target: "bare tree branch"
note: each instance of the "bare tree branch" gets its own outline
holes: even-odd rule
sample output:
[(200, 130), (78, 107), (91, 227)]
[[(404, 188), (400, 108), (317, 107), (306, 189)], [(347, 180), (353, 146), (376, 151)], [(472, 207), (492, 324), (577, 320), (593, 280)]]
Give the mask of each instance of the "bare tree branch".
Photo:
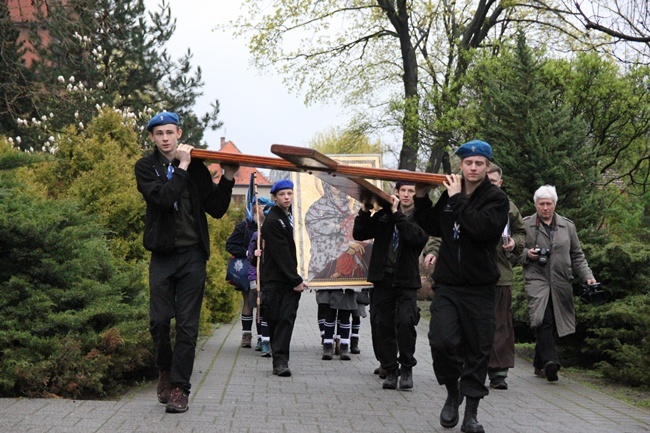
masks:
[[(586, 29), (599, 31), (606, 34), (621, 40), (624, 40), (632, 42), (645, 43), (650, 43), (650, 34), (636, 34), (638, 35), (624, 33), (607, 26), (599, 24), (600, 23), (594, 21), (584, 13), (578, 1), (575, 1), (574, 4), (577, 9), (580, 16)], [(632, 20), (620, 11), (620, 8), (617, 8), (619, 14), (617, 18), (623, 19), (627, 25), (627, 27), (633, 30), (638, 30), (634, 25)]]

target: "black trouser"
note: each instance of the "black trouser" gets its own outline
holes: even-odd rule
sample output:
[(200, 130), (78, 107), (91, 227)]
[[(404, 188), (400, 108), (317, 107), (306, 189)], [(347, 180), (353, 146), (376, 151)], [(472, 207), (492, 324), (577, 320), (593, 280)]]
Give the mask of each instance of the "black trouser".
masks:
[(438, 285), (430, 308), (431, 314), (429, 335), (434, 371), (439, 384), (454, 384), (460, 379), (461, 394), (473, 398), (480, 398), (488, 394), (485, 382), (488, 370), (488, 363), (494, 340), (495, 324), (495, 286), (470, 287), (448, 286)]
[[(150, 297), (150, 331), (156, 350), (156, 364), (159, 371), (170, 370), (172, 383), (189, 393), (199, 327), (199, 320), (205, 285), (206, 273), (206, 254), (199, 246), (182, 252), (167, 254), (152, 253), (149, 271)], [(175, 318), (175, 344), (173, 348), (171, 344), (170, 323), (172, 318)]]
[(272, 353), (274, 367), (288, 364), (290, 356), (290, 343), (299, 304), (301, 293), (293, 290), (293, 286), (277, 283), (268, 283), (263, 286), (262, 292), (263, 296), (262, 302), (265, 304), (265, 317), (268, 324)]
[(535, 328), (536, 340), (535, 352), (533, 364), (535, 368), (542, 370), (547, 362), (553, 362), (560, 365), (559, 356), (556, 349), (555, 342), (555, 323), (552, 298), (549, 294), (549, 296), (542, 323), (536, 328)]
[(380, 282), (374, 284), (371, 294), (370, 310), (371, 320), (371, 330), (373, 346), (376, 356), (384, 370), (389, 371), (397, 369), (400, 365), (406, 367), (414, 367), (417, 362), (414, 356), (416, 344), (417, 333), (415, 327), (419, 321), (420, 316), (417, 304), (417, 288), (404, 288), (393, 285), (393, 277), (389, 276)]

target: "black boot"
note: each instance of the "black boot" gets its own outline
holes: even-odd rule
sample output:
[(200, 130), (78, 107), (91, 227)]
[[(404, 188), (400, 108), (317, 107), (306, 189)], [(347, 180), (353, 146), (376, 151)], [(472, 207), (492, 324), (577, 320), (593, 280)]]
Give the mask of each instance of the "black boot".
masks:
[(359, 348), (359, 337), (351, 337), (350, 342), (350, 353), (355, 354), (360, 354), (361, 352)]
[(446, 428), (453, 428), (458, 424), (459, 418), (459, 413), (458, 409), (461, 403), (463, 398), (460, 394), (459, 385), (457, 381), (456, 383), (446, 385), (448, 395), (444, 405), (440, 414), (440, 425)]
[(403, 390), (409, 389), (413, 389), (412, 367), (406, 367), (402, 366), (400, 370), (399, 388)]
[(351, 360), (351, 358), (349, 354), (349, 345), (347, 344), (341, 344), (340, 349), (340, 360)]
[(465, 433), (486, 433), (482, 425), (478, 423), (477, 418), (477, 412), (480, 399), (478, 398), (472, 398), (468, 397), (465, 409), (464, 418), (461, 428), (461, 431)]
[(324, 343), (323, 346), (323, 351), (322, 360), (332, 360), (333, 358), (333, 344), (331, 343)]
[(397, 389), (397, 385), (399, 373), (399, 369), (394, 369), (392, 370), (387, 372), (386, 378), (383, 383), (382, 388), (385, 389)]

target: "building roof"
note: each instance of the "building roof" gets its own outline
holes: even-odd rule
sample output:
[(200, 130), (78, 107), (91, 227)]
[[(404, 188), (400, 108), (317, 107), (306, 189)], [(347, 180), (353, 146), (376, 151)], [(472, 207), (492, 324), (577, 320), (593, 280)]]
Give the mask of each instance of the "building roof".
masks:
[[(244, 185), (248, 186), (250, 181), (250, 176), (252, 172), (256, 172), (257, 185), (272, 185), (272, 182), (267, 179), (263, 174), (253, 167), (241, 167), (234, 178), (235, 182), (235, 185)], [(232, 141), (226, 141), (225, 137), (221, 137), (220, 147), (219, 151), (228, 153), (243, 154)], [(215, 163), (208, 166), (211, 173), (213, 173), (213, 179), (217, 184), (220, 179), (222, 172), (220, 165)]]

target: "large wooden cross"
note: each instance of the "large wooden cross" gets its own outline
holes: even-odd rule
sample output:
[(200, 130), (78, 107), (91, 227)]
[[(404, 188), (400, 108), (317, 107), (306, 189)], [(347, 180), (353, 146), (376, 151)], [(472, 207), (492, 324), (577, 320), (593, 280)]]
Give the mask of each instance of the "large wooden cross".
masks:
[(197, 149), (192, 150), (192, 157), (204, 160), (204, 161), (287, 171), (303, 171), (311, 174), (342, 191), (360, 202), (368, 202), (375, 200), (382, 206), (390, 205), (391, 195), (385, 192), (371, 183), (367, 179), (391, 181), (402, 181), (434, 185), (440, 185), (445, 179), (445, 175), (411, 171), (353, 166), (339, 163), (319, 152), (309, 148), (275, 144), (271, 148), (271, 152), (281, 157), (276, 158)]

